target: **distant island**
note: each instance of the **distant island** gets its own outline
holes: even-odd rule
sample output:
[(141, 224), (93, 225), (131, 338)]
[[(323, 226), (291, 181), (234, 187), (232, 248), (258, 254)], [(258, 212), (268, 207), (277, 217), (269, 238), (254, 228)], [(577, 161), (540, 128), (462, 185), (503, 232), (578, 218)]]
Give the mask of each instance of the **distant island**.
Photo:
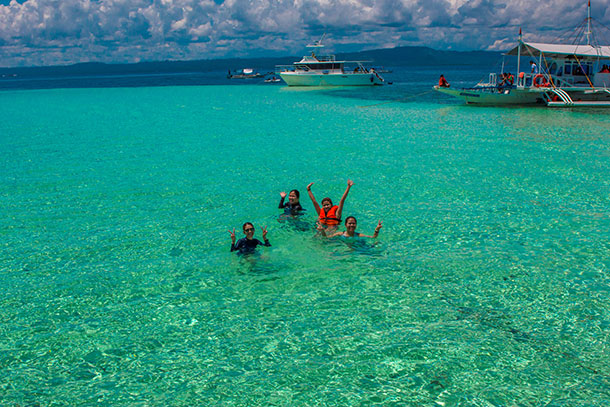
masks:
[[(145, 62), (126, 64), (110, 64), (94, 62), (60, 66), (51, 66), (0, 68), (0, 79), (13, 77), (28, 78), (98, 75), (124, 75), (202, 72), (209, 72), (248, 67), (253, 67), (273, 71), (275, 65), (286, 65), (298, 60), (301, 56), (273, 57), (260, 58), (240, 58), (205, 60)], [(479, 51), (441, 51), (426, 47), (397, 47), (390, 49), (380, 49), (336, 54), (337, 60), (362, 60), (373, 61), (374, 65), (387, 67), (398, 66), (493, 66), (501, 56), (501, 52)]]

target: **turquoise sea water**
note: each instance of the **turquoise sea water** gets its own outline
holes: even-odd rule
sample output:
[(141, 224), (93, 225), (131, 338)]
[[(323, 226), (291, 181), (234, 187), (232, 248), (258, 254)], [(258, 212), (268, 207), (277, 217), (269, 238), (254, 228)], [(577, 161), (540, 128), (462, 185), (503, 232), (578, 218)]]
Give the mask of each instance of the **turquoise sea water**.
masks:
[[(254, 85), (225, 86), (8, 91), (0, 93), (0, 194), (2, 202), (0, 284), (0, 397), (3, 405), (348, 406), (605, 406), (610, 404), (610, 115), (609, 111), (475, 108), (429, 94), (418, 100), (381, 104), (390, 97), (401, 97), (399, 88), (318, 91)], [(311, 181), (317, 198), (339, 199), (349, 178), (355, 181), (343, 214), (357, 216), (361, 233), (371, 234), (379, 218), (384, 224), (377, 243), (328, 241), (313, 236), (314, 211), (304, 188)], [(268, 228), (272, 246), (245, 260), (230, 252), (229, 230), (247, 221)], [(279, 219), (279, 192), (299, 188), (307, 214), (298, 222)]]

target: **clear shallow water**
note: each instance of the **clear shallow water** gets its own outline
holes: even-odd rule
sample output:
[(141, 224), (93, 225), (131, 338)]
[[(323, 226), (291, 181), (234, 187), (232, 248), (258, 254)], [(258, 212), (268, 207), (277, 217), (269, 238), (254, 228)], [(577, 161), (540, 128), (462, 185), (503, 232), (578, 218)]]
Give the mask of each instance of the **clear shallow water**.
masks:
[[(426, 79), (377, 89), (295, 90), (279, 86), (225, 86), (4, 91), (0, 95), (3, 119), (0, 123), (1, 264), (0, 333), (0, 394), (7, 405), (288, 405), (605, 406), (610, 402), (609, 197), (610, 116), (607, 111), (472, 108), (433, 94), (394, 103), (385, 102), (428, 91)], [(355, 181), (343, 213), (358, 217), (360, 232), (371, 234), (379, 218), (385, 223), (377, 243), (350, 245), (316, 239), (306, 226), (313, 223), (313, 209), (304, 188), (311, 181), (317, 198), (339, 199), (348, 177)], [(247, 260), (229, 253), (229, 230), (247, 221), (268, 226), (272, 247)], [(278, 221), (279, 191), (300, 188), (308, 214), (301, 225)]]

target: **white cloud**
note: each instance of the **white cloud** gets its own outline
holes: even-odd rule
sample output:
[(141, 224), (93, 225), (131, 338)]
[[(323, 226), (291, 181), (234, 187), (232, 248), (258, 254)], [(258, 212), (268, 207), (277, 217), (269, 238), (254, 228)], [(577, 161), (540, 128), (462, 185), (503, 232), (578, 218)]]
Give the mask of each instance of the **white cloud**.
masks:
[[(552, 2), (536, 2), (520, 0), (228, 0), (223, 2), (210, 0), (30, 0), (20, 3), (13, 0), (9, 5), (0, 6), (0, 60), (3, 66), (66, 63), (86, 61), (129, 62), (140, 60), (253, 56), (269, 51), (279, 54), (300, 54), (306, 43), (326, 32), (329, 45), (335, 44), (335, 51), (341, 51), (340, 44), (350, 44), (351, 49), (411, 45), (424, 45), (442, 49), (500, 49), (514, 44), (519, 27), (523, 27), (524, 39), (550, 42), (566, 30), (574, 27), (586, 17), (586, 1), (556, 0)], [(593, 16), (605, 26), (610, 26), (610, 0), (593, 0)]]

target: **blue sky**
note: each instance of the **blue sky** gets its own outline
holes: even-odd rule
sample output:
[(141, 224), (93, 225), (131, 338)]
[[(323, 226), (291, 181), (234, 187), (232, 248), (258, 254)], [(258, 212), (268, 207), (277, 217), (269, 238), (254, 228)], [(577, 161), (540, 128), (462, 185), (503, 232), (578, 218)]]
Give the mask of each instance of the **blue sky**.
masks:
[[(551, 42), (568, 29), (576, 27), (586, 16), (586, 0), (529, 1), (521, 0), (29, 0), (0, 0), (0, 66), (21, 66), (67, 64), (93, 61), (118, 63), (161, 60), (210, 59), (215, 58), (302, 55), (306, 44), (326, 33), (326, 42), (330, 51), (342, 52), (410, 45), (421, 45), (439, 49), (466, 50), (505, 50), (515, 43), (519, 27), (523, 27), (524, 38), (530, 41)], [(592, 16), (603, 25), (610, 28), (610, 0), (592, 0)]]

